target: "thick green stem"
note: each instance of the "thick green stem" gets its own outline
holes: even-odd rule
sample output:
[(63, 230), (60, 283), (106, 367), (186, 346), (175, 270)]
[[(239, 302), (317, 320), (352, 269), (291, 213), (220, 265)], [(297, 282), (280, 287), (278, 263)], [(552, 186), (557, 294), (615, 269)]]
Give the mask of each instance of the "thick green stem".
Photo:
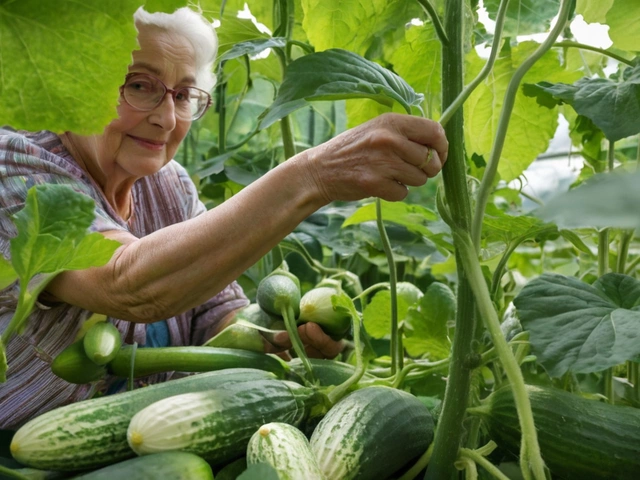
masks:
[[(469, 400), (472, 366), (468, 360), (472, 354), (476, 328), (476, 307), (467, 277), (460, 261), (459, 256), (456, 252), (458, 282), (456, 324), (446, 388), (441, 413), (435, 435), (433, 453), (425, 479), (434, 480), (450, 479), (458, 474), (454, 465), (464, 434), (463, 422), (467, 405)], [(468, 231), (471, 223), (471, 208), (467, 182), (467, 168), (464, 150), (463, 113), (462, 108), (458, 108), (446, 124), (445, 130), (449, 143), (448, 159), (442, 172), (448, 211), (456, 227)], [(452, 104), (463, 90), (464, 71), (463, 67), (464, 57), (463, 38), (465, 13), (463, 0), (448, 0), (445, 4), (444, 26), (449, 43), (443, 46), (442, 55), (442, 104), (444, 109)]]
[[(514, 355), (501, 330), (499, 317), (492, 303), (488, 288), (478, 262), (475, 248), (468, 233), (460, 230), (454, 230), (453, 235), (457, 240), (456, 247), (459, 253), (464, 268), (467, 273), (478, 307), (480, 314), (489, 333), (502, 365), (512, 388), (522, 433), (522, 444), (521, 469), (525, 478), (529, 475), (529, 467), (536, 480), (545, 480), (544, 463), (541, 456), (531, 406), (522, 373)], [(523, 457), (527, 459), (529, 464), (522, 461)]]
[(440, 41), (444, 45), (448, 45), (449, 41), (445, 32), (440, 18), (436, 10), (429, 0), (417, 0), (431, 19), (435, 29), (437, 35)]
[(19, 480), (29, 480), (33, 478), (34, 477), (25, 475), (18, 471), (4, 466), (0, 464), (0, 475), (3, 476)]
[[(281, 134), (283, 144), (284, 156), (286, 160), (294, 156), (296, 153), (294, 138), (292, 133), (290, 120), (289, 116), (285, 116), (280, 120)], [(284, 77), (287, 65), (287, 58), (285, 52), (279, 48), (274, 49), (279, 60), (283, 76)]]
[(631, 242), (634, 236), (634, 230), (630, 230), (628, 231), (623, 231), (619, 242), (617, 259), (616, 268), (616, 273), (624, 273), (625, 271), (628, 254)]
[(396, 267), (395, 262), (388, 237), (384, 226), (382, 216), (381, 201), (378, 197), (376, 200), (376, 216), (377, 224), (384, 252), (387, 260), (389, 271), (390, 296), (391, 300), (391, 329), (390, 354), (392, 361), (391, 368), (394, 375), (397, 370), (402, 368), (403, 355), (399, 348), (399, 342), (397, 300), (397, 288)]
[(443, 113), (439, 121), (444, 127), (452, 116), (468, 98), (471, 94), (488, 75), (492, 69), (498, 54), (500, 48), (505, 16), (508, 4), (510, 0), (501, 0), (496, 18), (493, 42), (489, 57), (485, 65), (473, 81), (467, 85), (464, 89), (446, 109)]
[[(226, 110), (227, 112), (226, 103), (226, 81), (221, 81), (216, 88), (216, 100), (217, 112), (219, 117), (218, 136), (218, 150), (220, 155), (226, 152)], [(219, 70), (219, 76), (222, 76), (224, 72), (224, 62), (221, 62)]]
[(566, 48), (566, 47), (592, 51), (607, 56), (627, 65), (632, 66), (633, 64), (632, 60), (627, 59), (610, 51), (577, 42), (571, 41), (561, 41), (554, 44), (555, 47), (561, 47)]
[(315, 382), (315, 377), (312, 366), (307, 356), (302, 342), (298, 333), (293, 307), (290, 305), (282, 309), (281, 315), (284, 319), (285, 327), (289, 335), (291, 343), (295, 353), (300, 359), (311, 382)]
[(476, 200), (476, 206), (473, 218), (472, 235), (473, 244), (477, 249), (480, 245), (482, 222), (489, 197), (492, 190), (497, 171), (500, 158), (505, 142), (508, 127), (521, 81), (530, 68), (548, 51), (565, 28), (573, 0), (562, 0), (557, 22), (543, 43), (519, 66), (510, 80), (505, 96), (495, 138), (489, 160), (482, 179)]
[(472, 461), (479, 465), (483, 468), (495, 478), (499, 480), (509, 480), (509, 478), (487, 459), (479, 453), (477, 451), (465, 448), (460, 449), (460, 458), (467, 458)]

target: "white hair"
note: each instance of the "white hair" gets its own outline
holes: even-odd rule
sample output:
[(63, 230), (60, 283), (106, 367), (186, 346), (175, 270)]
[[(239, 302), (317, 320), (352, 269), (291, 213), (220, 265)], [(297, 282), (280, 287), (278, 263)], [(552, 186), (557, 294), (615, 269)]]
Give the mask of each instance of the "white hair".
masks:
[(134, 14), (134, 19), (138, 32), (142, 26), (155, 26), (184, 37), (192, 44), (195, 53), (196, 83), (198, 87), (210, 92), (216, 84), (216, 77), (212, 70), (218, 48), (218, 40), (213, 24), (206, 20), (202, 14), (188, 7), (180, 8), (170, 14), (160, 12), (150, 13), (140, 7)]

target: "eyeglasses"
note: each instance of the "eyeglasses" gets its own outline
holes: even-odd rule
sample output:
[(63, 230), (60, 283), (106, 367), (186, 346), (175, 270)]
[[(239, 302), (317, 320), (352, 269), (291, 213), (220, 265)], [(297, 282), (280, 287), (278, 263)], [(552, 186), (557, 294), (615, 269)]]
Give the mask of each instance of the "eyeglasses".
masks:
[(196, 87), (184, 87), (177, 89), (170, 89), (159, 79), (151, 75), (139, 73), (129, 73), (125, 78), (125, 82), (120, 88), (120, 93), (128, 105), (139, 111), (150, 111), (160, 105), (168, 92), (173, 97), (176, 116), (183, 120), (193, 121), (202, 117), (213, 101), (209, 93)]

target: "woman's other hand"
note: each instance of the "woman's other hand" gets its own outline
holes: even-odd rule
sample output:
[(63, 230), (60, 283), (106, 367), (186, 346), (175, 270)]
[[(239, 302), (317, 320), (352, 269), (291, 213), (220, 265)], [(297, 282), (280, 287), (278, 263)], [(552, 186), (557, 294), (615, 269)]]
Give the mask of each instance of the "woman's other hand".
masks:
[(303, 153), (296, 161), (302, 162), (309, 179), (320, 191), (328, 203), (335, 200), (351, 201), (369, 197), (378, 197), (390, 201), (399, 201), (407, 196), (407, 186), (420, 186), (439, 173), (447, 157), (448, 143), (443, 128), (436, 122), (416, 116), (388, 113), (375, 118), (359, 126), (346, 131), (325, 143)]
[[(319, 325), (314, 323), (306, 323), (298, 327), (298, 333), (305, 348), (307, 355), (311, 358), (323, 358), (332, 359), (339, 355), (345, 347), (344, 341), (336, 341), (323, 332)], [(291, 358), (287, 352), (292, 346), (288, 333), (284, 331), (273, 336), (270, 342), (265, 341), (267, 344), (265, 348), (265, 353), (276, 353), (287, 360)]]

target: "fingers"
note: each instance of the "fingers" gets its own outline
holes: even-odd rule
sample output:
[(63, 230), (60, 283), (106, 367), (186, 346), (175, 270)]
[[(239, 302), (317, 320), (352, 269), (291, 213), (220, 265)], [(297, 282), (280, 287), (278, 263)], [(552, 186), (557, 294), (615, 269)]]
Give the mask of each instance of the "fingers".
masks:
[(307, 350), (308, 354), (314, 358), (335, 358), (344, 348), (344, 342), (334, 340), (323, 332), (319, 325), (312, 323), (308, 323), (299, 327), (298, 330), (300, 337)]
[(423, 118), (414, 116), (398, 114), (384, 114), (380, 116), (381, 121), (387, 122), (393, 126), (410, 140), (421, 145), (430, 147), (435, 150), (441, 162), (442, 166), (446, 160), (448, 149), (448, 141), (445, 134), (444, 128), (437, 122)]

